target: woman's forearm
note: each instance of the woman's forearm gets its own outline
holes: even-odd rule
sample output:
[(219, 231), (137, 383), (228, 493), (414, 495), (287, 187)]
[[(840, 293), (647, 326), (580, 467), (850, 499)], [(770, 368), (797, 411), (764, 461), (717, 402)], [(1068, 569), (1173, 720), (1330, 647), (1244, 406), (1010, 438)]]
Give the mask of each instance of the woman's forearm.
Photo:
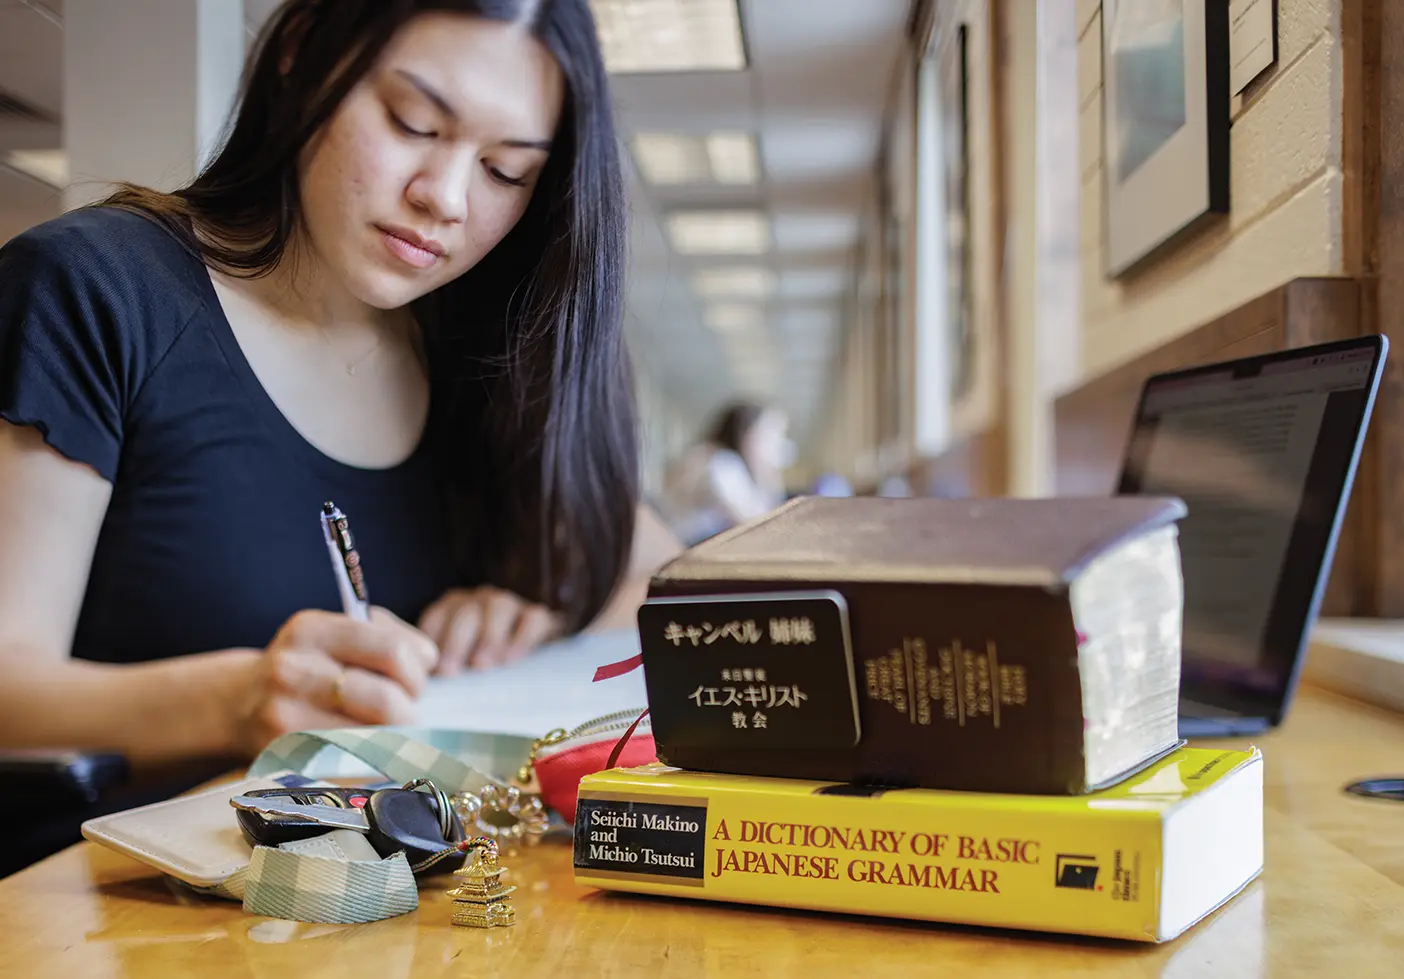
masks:
[(229, 650), (128, 665), (111, 665), (72, 660), (45, 663), (18, 651), (0, 653), (6, 676), (0, 688), (0, 748), (64, 748), (121, 752), (134, 767), (229, 755), (237, 752), (236, 720), (240, 699), (251, 686), (249, 678), (258, 665), (258, 650)]
[(585, 631), (589, 633), (595, 633), (635, 627), (637, 622), (637, 612), (640, 606), (647, 597), (649, 584), (649, 575), (636, 575), (623, 583), (616, 591), (606, 606)]
[(596, 632), (636, 627), (638, 607), (646, 600), (652, 575), (665, 564), (683, 552), (683, 547), (678, 538), (662, 519), (649, 506), (640, 506), (638, 510), (632, 552), (627, 573), (602, 611), (588, 627), (586, 632)]

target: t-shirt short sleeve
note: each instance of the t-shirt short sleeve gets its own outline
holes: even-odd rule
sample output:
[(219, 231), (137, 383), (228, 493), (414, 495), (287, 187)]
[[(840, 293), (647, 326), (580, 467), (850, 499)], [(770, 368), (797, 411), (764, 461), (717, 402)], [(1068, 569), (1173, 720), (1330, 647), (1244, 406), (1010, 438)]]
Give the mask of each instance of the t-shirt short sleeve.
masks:
[(89, 465), (110, 482), (115, 479), (123, 443), (123, 420), (140, 362), (139, 331), (132, 328), (129, 306), (124, 310), (123, 269), (110, 258), (111, 252), (83, 226), (67, 225), (61, 220), (20, 234), (0, 248), (0, 417), (13, 424), (37, 428), (49, 445), (69, 459)]

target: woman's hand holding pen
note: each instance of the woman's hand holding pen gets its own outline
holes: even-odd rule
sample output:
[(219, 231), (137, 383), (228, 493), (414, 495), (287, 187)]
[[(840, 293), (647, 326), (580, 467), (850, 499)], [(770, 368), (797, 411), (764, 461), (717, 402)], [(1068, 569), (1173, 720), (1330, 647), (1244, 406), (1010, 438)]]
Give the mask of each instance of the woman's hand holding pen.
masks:
[(359, 725), (397, 725), (414, 723), (415, 705), (431, 671), (453, 673), (465, 666), (485, 667), (508, 662), (561, 635), (560, 615), (507, 591), (490, 587), (450, 590), (424, 612), (418, 630), (385, 609), (368, 605), (365, 576), (346, 516), (330, 500), (322, 507), (322, 528), (345, 614), (308, 610), (296, 613), (282, 626), (264, 651), (248, 651), (246, 696), (239, 701), (232, 740), (244, 750), (255, 754), (276, 738), (291, 731)]
[(296, 613), (283, 625), (263, 653), (252, 661), (251, 677), (236, 719), (236, 740), (251, 752), (259, 751), (275, 738), (291, 731), (364, 724), (391, 725), (414, 723), (416, 701), (440, 654), (434, 643), (423, 633), (382, 608), (373, 608), (367, 622), (331, 612), (309, 610)]
[(530, 602), (509, 591), (490, 587), (450, 590), (425, 610), (420, 620), (420, 627), (440, 651), (436, 673), (449, 676), (465, 667), (482, 668), (504, 664), (524, 656), (543, 643), (559, 638), (562, 631), (561, 617), (547, 607)]

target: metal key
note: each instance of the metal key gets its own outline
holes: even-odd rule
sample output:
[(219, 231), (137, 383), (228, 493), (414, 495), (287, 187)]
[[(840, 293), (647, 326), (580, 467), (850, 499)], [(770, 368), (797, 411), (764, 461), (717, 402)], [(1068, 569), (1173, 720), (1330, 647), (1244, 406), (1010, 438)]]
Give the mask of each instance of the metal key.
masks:
[[(275, 795), (266, 797), (238, 796), (231, 799), (231, 805), (243, 811), (281, 818), (262, 821), (262, 825), (295, 832), (305, 827), (309, 832), (315, 827), (325, 827), (356, 830), (365, 833), (369, 831), (369, 821), (360, 808), (344, 808), (333, 805), (297, 802), (290, 795)], [(260, 837), (272, 834), (255, 832)]]
[(342, 789), (260, 790), (232, 798), (243, 834), (251, 845), (274, 845), (319, 835), (334, 829), (349, 829), (365, 833), (371, 845), (383, 858), (402, 850), (416, 872), (453, 852), (455, 845), (464, 838), (463, 828), (446, 795), (422, 778), (399, 788), (374, 790)]
[(318, 836), (333, 828), (348, 828), (367, 833), (369, 826), (362, 810), (375, 790), (356, 788), (293, 788), (257, 790), (231, 799), (230, 803), (236, 809), (242, 835), (250, 845), (278, 846), (283, 843)]

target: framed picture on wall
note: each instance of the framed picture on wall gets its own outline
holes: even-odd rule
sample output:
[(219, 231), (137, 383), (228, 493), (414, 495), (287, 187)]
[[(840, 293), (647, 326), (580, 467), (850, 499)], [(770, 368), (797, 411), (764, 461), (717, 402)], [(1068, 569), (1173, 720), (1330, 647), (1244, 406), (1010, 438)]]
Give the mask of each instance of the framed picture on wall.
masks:
[(1107, 276), (1118, 277), (1204, 220), (1229, 211), (1229, 5), (1222, 0), (1102, 0), (1104, 221)]

